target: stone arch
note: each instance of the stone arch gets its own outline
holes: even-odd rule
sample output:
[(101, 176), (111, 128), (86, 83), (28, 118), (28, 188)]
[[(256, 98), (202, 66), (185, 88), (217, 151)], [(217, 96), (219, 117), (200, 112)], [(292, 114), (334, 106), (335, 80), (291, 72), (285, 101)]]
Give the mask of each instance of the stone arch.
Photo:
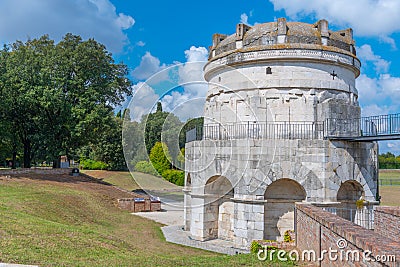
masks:
[(275, 240), (281, 241), (286, 230), (294, 230), (294, 214), (295, 202), (300, 202), (306, 199), (307, 195), (302, 185), (292, 179), (282, 178), (271, 183), (266, 189), (264, 196), (266, 202), (264, 206), (264, 239)]
[(337, 201), (343, 203), (354, 203), (361, 198), (364, 194), (364, 190), (362, 186), (358, 181), (352, 180), (348, 180), (341, 184), (337, 194)]
[(206, 234), (206, 239), (213, 239), (217, 238), (234, 241), (234, 204), (232, 200), (234, 193), (233, 187), (230, 181), (224, 176), (213, 176), (207, 180), (204, 190), (205, 196), (204, 219), (204, 227)]
[(337, 214), (341, 217), (354, 222), (355, 221), (357, 205), (356, 206), (356, 201), (364, 197), (365, 192), (362, 185), (357, 181), (353, 180), (349, 180), (342, 183), (337, 193), (337, 201), (341, 203), (338, 206)]

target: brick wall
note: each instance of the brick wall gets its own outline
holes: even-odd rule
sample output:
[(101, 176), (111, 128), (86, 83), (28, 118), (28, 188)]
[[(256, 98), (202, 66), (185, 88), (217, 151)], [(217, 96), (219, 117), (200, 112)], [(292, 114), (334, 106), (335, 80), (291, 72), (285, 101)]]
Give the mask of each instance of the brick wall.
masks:
[(390, 207), (382, 206), (376, 208), (374, 216), (374, 231), (379, 234), (388, 238), (390, 238), (395, 241), (399, 242), (400, 236), (400, 207)]
[[(400, 266), (400, 243), (357, 225), (353, 223), (321, 209), (310, 204), (302, 204), (298, 203), (296, 207), (296, 245), (299, 251), (311, 250), (315, 251), (317, 261), (313, 263), (318, 266)], [(386, 257), (394, 255), (397, 260), (396, 262), (377, 262), (378, 257), (382, 256)], [(369, 257), (372, 261), (364, 261), (363, 252), (372, 251)], [(328, 252), (331, 251), (331, 258)], [(338, 243), (339, 239), (342, 242)]]

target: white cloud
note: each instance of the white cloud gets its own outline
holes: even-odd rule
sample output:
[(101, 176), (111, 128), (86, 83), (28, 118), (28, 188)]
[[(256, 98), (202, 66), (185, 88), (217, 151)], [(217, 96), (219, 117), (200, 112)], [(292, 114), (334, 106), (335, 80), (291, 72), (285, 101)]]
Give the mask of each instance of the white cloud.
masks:
[(154, 89), (147, 84), (143, 82), (139, 82), (139, 83), (133, 86), (133, 96), (129, 106), (128, 106), (131, 112), (130, 114), (133, 121), (140, 121), (143, 115), (150, 113), (156, 104), (159, 100), (159, 96), (155, 93)]
[(145, 42), (141, 41), (139, 41), (135, 44), (140, 47), (141, 47), (145, 46)]
[(208, 57), (208, 50), (204, 47), (199, 47), (191, 46), (189, 50), (187, 50), (184, 52), (187, 60), (187, 62), (199, 62), (199, 61), (203, 62), (207, 61)]
[(365, 104), (370, 104), (372, 103), (381, 97), (382, 91), (379, 85), (378, 79), (376, 78), (371, 78), (364, 74), (361, 74), (356, 80), (356, 87), (358, 90), (360, 103)]
[(190, 49), (185, 51), (186, 63), (178, 66), (178, 84), (183, 87), (183, 92), (173, 92), (169, 95), (165, 96), (162, 100), (164, 106), (167, 111), (173, 111), (181, 120), (185, 120), (189, 118), (197, 117), (203, 114), (205, 98), (208, 88), (208, 86), (204, 79), (204, 74), (203, 69), (208, 57), (208, 52), (206, 48), (192, 46)]
[(392, 50), (397, 50), (397, 47), (394, 39), (390, 37), (386, 36), (380, 36), (379, 38), (383, 43), (387, 43), (391, 45)]
[(203, 67), (207, 61), (208, 56), (208, 52), (206, 48), (202, 47), (196, 47), (192, 46), (190, 49), (185, 51), (185, 54), (187, 61), (185, 64), (180, 66), (179, 71), (179, 83), (184, 85), (184, 92), (192, 97), (205, 96), (208, 88), (205, 82), (204, 77)]
[[(151, 111), (157, 102), (161, 101), (164, 111), (172, 112), (184, 121), (189, 118), (201, 116), (203, 112), (205, 97), (208, 88), (207, 84), (204, 80), (203, 73), (204, 64), (207, 62), (208, 52), (206, 48), (193, 46), (185, 51), (186, 61), (184, 64), (178, 62), (174, 65), (161, 64), (159, 59), (153, 56), (148, 52), (143, 56), (141, 64), (134, 71), (133, 75), (137, 78), (145, 79), (151, 76), (145, 83), (140, 82), (134, 87), (136, 92), (133, 97), (130, 103), (131, 115), (134, 120), (140, 120), (141, 116)], [(169, 82), (163, 85), (164, 80)]]
[(246, 13), (242, 13), (244, 14), (241, 14), (240, 19), (240, 23), (245, 23), (243, 24), (249, 25), (248, 20), (248, 15)]
[(370, 115), (375, 115), (391, 113), (396, 113), (400, 112), (400, 77), (394, 77), (389, 74), (382, 74), (376, 78), (370, 78), (365, 75), (361, 75), (356, 81), (356, 86), (359, 92), (359, 98), (360, 104), (363, 108), (363, 115), (367, 116)]
[(392, 107), (383, 105), (371, 104), (372, 105), (364, 106), (362, 109), (362, 116), (365, 117), (371, 116), (382, 115), (386, 114), (393, 113), (393, 111)]
[(387, 39), (392, 33), (400, 31), (400, 17), (398, 13), (400, 9), (400, 1), (396, 0), (359, 0), (355, 1), (341, 0), (330, 1), (310, 0), (269, 0), (273, 3), (275, 11), (284, 9), (287, 15), (292, 18), (296, 19), (301, 16), (307, 15), (311, 15), (318, 19), (325, 18), (330, 22), (339, 26), (346, 27), (352, 27), (357, 35), (362, 36), (369, 36), (380, 37), (382, 41), (389, 42), (393, 47), (393, 39)]
[(375, 71), (379, 73), (384, 73), (388, 71), (389, 70), (390, 62), (381, 58), (381, 56), (377, 55), (374, 54), (370, 45), (365, 44), (360, 47), (357, 48), (357, 55), (361, 60), (364, 64), (370, 62), (372, 62), (375, 68)]
[(384, 142), (379, 142), (379, 153), (382, 154), (388, 152), (390, 152), (396, 155), (400, 155), (400, 141), (382, 141)]
[(156, 57), (152, 56), (150, 52), (146, 52), (144, 56), (143, 56), (139, 65), (139, 66), (134, 69), (132, 73), (133, 77), (134, 77), (139, 80), (145, 80), (149, 78), (149, 77), (166, 68), (165, 64), (160, 65), (160, 60)]
[(127, 35), (122, 31), (132, 27), (135, 22), (131, 16), (121, 13), (117, 14), (115, 6), (108, 0), (43, 0), (39, 1), (23, 0), (2, 0), (0, 3), (0, 43), (11, 43), (20, 40), (24, 41), (28, 38), (36, 38), (46, 34), (57, 41), (61, 39), (65, 34), (70, 32), (81, 36), (85, 39), (89, 38), (93, 38), (102, 43), (112, 52), (116, 53), (121, 51), (128, 42)]

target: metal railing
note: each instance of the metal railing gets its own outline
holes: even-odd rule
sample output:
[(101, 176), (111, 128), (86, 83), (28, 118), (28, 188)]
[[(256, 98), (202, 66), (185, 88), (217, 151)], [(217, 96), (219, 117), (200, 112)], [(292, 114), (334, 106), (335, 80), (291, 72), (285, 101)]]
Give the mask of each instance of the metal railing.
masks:
[(390, 114), (388, 115), (384, 115), (365, 117), (353, 119), (336, 119), (332, 118), (326, 119), (324, 133), (325, 131), (325, 137), (350, 137), (381, 136), (397, 134), (400, 134), (400, 114)]
[(329, 139), (333, 138), (352, 139), (356, 140), (365, 137), (382, 137), (387, 139), (390, 136), (400, 139), (400, 114), (391, 114), (385, 115), (358, 118), (354, 119), (341, 119), (329, 118), (322, 122), (276, 122), (272, 123), (258, 122), (249, 122), (218, 124), (209, 124), (189, 130), (186, 134), (186, 142), (198, 140), (219, 140), (242, 139)]
[(245, 139), (324, 139), (324, 131), (323, 123), (311, 123), (307, 122), (289, 123), (285, 122), (273, 123), (266, 123), (244, 122), (246, 123), (226, 124), (225, 125), (219, 124), (209, 124), (204, 126), (191, 129), (186, 134), (186, 142), (189, 142), (197, 140), (222, 140)]
[(379, 180), (379, 185), (382, 186), (400, 186), (400, 178), (390, 179), (390, 178), (388, 179), (379, 179), (378, 182)]
[(358, 209), (343, 208), (331, 207), (323, 207), (322, 209), (334, 214), (342, 218), (350, 221), (367, 229), (374, 229), (374, 209), (365, 207)]

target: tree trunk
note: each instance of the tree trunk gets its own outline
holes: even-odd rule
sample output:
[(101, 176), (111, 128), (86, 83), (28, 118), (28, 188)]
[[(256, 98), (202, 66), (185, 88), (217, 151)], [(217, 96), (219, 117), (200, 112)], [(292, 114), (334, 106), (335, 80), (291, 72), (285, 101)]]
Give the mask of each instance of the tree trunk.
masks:
[(17, 154), (16, 149), (14, 149), (12, 155), (12, 164), (11, 168), (14, 169), (16, 169), (16, 158)]
[(17, 146), (15, 140), (14, 140), (12, 148), (12, 161), (11, 165), (12, 164), (11, 168), (14, 169), (16, 169), (16, 164), (17, 150)]
[(53, 168), (60, 168), (60, 158), (58, 157), (54, 159), (53, 162)]
[(31, 168), (31, 148), (30, 141), (26, 141), (24, 144), (24, 168)]

